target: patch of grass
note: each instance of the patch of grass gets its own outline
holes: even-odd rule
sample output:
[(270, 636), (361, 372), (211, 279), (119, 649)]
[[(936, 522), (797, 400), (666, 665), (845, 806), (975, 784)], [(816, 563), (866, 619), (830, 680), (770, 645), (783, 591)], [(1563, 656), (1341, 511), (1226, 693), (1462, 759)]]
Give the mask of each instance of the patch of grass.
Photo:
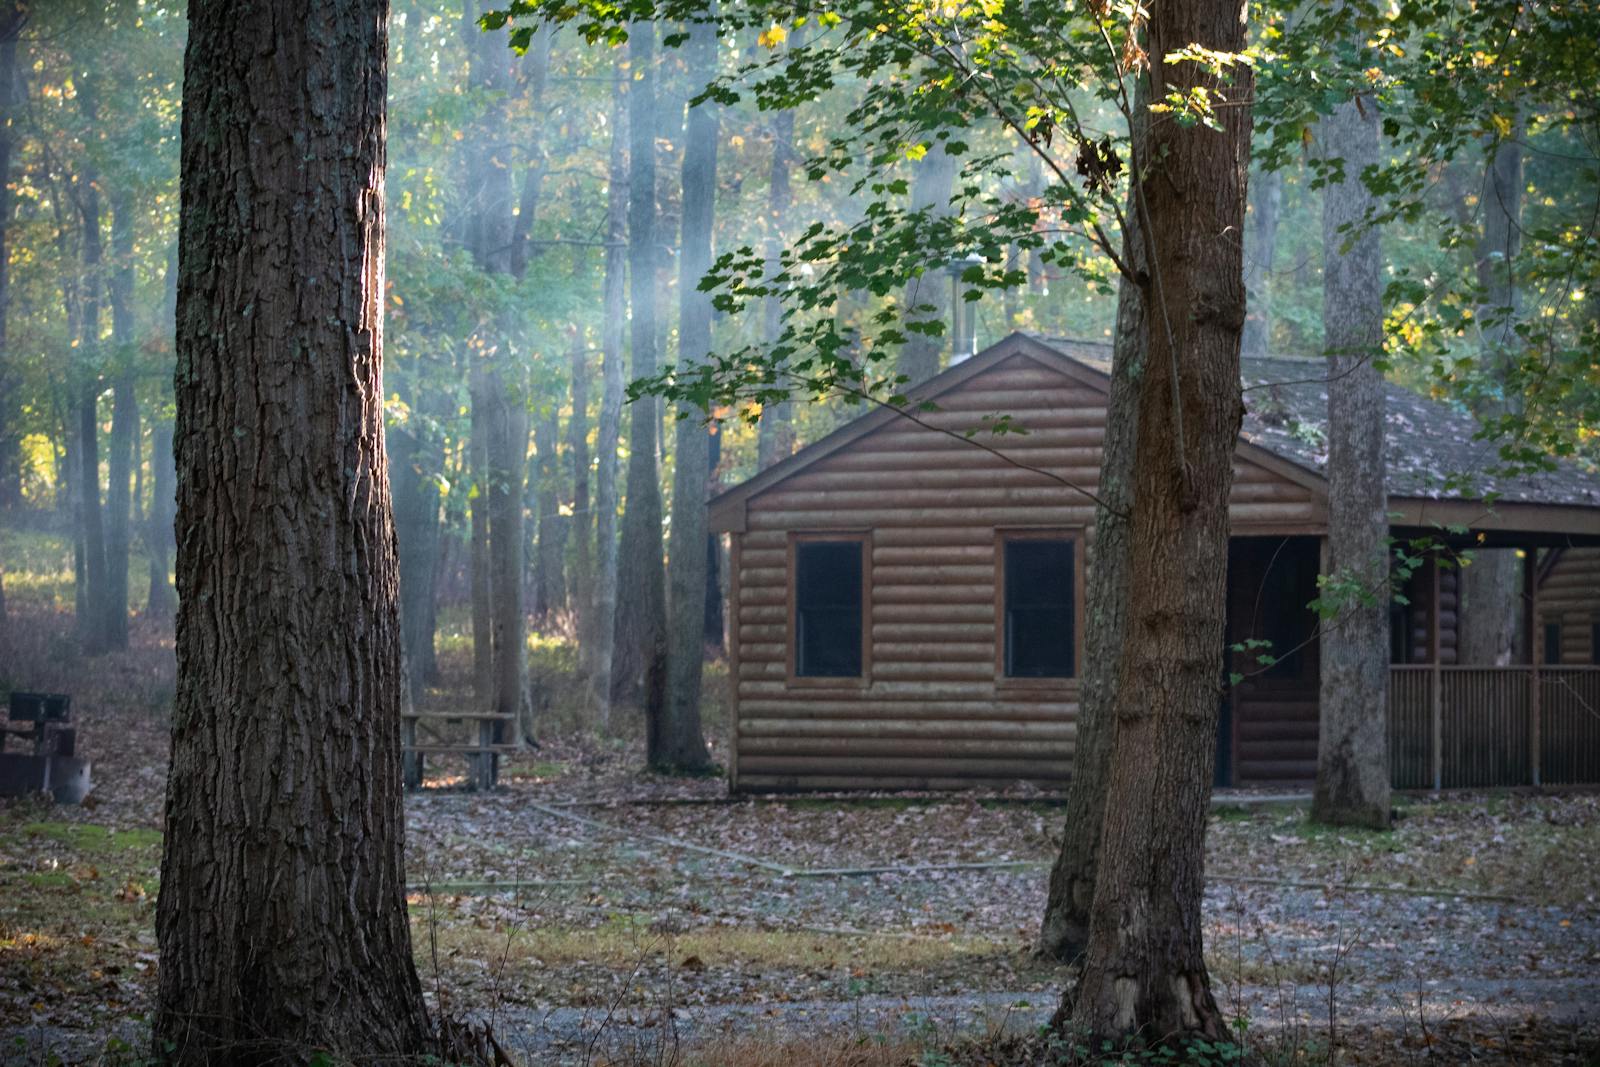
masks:
[[(690, 967), (759, 967), (813, 969), (847, 964), (854, 970), (917, 971), (981, 957), (1013, 954), (1012, 947), (982, 937), (926, 937), (864, 936), (712, 926), (676, 933), (655, 930), (647, 915), (619, 913), (595, 928), (557, 925), (513, 930), (483, 928), (475, 924), (442, 922), (436, 932), (441, 953), (480, 959), (505, 958), (509, 963), (536, 967), (591, 963), (624, 970), (639, 961), (655, 959), (675, 966), (691, 960)], [(426, 909), (413, 911), (414, 940), (420, 947), (429, 944)]]
[(163, 841), (160, 831), (142, 828), (119, 830), (95, 824), (56, 822), (31, 822), (21, 826), (18, 831), (29, 836), (60, 842), (82, 852), (100, 855), (157, 847)]

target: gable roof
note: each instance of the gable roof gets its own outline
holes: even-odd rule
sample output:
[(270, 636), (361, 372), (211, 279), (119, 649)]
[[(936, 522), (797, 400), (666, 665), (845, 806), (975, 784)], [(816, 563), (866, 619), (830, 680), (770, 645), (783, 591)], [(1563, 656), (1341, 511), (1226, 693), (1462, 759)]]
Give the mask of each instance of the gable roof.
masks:
[[(1482, 497), (1496, 494), (1495, 510), (1525, 511), (1519, 505), (1592, 510), (1592, 514), (1568, 515), (1548, 528), (1552, 531), (1600, 535), (1600, 478), (1563, 461), (1553, 470), (1506, 476), (1492, 472), (1499, 458), (1493, 443), (1473, 439), (1479, 426), (1471, 416), (1394, 384), (1386, 383), (1386, 472), (1391, 500), (1412, 502), (1397, 521), (1412, 524), (1482, 518)], [(1326, 361), (1309, 358), (1270, 357), (1243, 360), (1241, 370), (1247, 412), (1239, 438), (1239, 455), (1325, 497), (1327, 388)], [(909, 393), (914, 402), (933, 401), (1002, 361), (1020, 355), (1107, 394), (1112, 348), (1106, 343), (1015, 333), (943, 372)], [(879, 406), (750, 479), (716, 496), (710, 503), (712, 526), (717, 529), (742, 529), (744, 501), (903, 415), (892, 409)], [(1491, 522), (1482, 525), (1533, 530), (1545, 529), (1525, 515), (1513, 523)], [(1467, 511), (1449, 508), (1452, 503), (1473, 505)]]

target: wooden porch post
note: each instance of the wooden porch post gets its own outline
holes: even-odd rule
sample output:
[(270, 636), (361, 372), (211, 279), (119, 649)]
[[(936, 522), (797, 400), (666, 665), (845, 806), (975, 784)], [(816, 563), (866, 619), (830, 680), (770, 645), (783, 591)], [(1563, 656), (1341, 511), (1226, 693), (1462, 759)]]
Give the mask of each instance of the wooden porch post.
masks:
[(1443, 767), (1443, 742), (1441, 632), (1440, 610), (1441, 600), (1441, 571), (1439, 555), (1436, 551), (1429, 555), (1429, 598), (1428, 628), (1430, 675), (1430, 707), (1432, 742), (1432, 768), (1433, 788), (1436, 792), (1442, 789)]
[(1528, 732), (1530, 775), (1530, 783), (1536, 787), (1541, 785), (1541, 703), (1542, 689), (1540, 673), (1540, 648), (1537, 607), (1538, 585), (1538, 549), (1530, 547), (1524, 550), (1523, 569), (1523, 628), (1526, 635), (1530, 682)]

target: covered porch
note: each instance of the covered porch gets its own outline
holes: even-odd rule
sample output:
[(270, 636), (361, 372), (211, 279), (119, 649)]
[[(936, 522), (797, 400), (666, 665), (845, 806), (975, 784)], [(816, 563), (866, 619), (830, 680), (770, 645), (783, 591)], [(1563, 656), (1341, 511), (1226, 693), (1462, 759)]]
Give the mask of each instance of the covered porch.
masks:
[(1503, 530), (1456, 547), (1484, 551), (1517, 551), (1521, 575), (1516, 663), (1495, 665), (1457, 663), (1451, 649), (1458, 615), (1455, 574), (1432, 553), (1414, 581), (1410, 633), (1397, 636), (1388, 692), (1388, 719), (1391, 780), (1396, 789), (1436, 789), (1591, 784), (1600, 783), (1600, 664), (1562, 662), (1558, 641), (1552, 650), (1548, 625), (1541, 625), (1541, 562), (1551, 551), (1575, 543), (1572, 535), (1554, 536)]
[[(1396, 789), (1439, 789), (1600, 784), (1600, 589), (1586, 579), (1577, 604), (1568, 588), (1558, 611), (1547, 611), (1541, 601), (1553, 553), (1594, 539), (1505, 529), (1448, 536), (1433, 528), (1395, 528), (1397, 540), (1427, 537), (1436, 544), (1404, 585), (1405, 601), (1394, 604), (1387, 709), (1391, 779)], [(1320, 672), (1318, 619), (1306, 606), (1316, 595), (1324, 539), (1312, 536), (1234, 537), (1229, 548), (1229, 669), (1233, 676), (1220, 709), (1215, 784), (1220, 787), (1302, 786), (1315, 777)], [(1514, 554), (1519, 573), (1517, 641), (1509, 664), (1460, 663), (1461, 611), (1458, 552)], [(1256, 646), (1273, 650), (1265, 666)]]

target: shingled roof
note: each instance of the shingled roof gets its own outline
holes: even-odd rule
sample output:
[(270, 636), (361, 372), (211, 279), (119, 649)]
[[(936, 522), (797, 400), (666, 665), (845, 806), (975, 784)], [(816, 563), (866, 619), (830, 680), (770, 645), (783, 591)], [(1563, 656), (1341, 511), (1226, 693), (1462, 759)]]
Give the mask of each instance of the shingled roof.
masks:
[[(1495, 472), (1499, 457), (1493, 443), (1473, 439), (1479, 427), (1469, 414), (1391, 383), (1386, 385), (1387, 473), (1392, 521), (1402, 527), (1456, 526), (1517, 536), (1516, 545), (1531, 544), (1530, 535), (1552, 544), (1600, 544), (1600, 477), (1561, 461), (1552, 470), (1506, 476)], [(1325, 493), (1328, 385), (1325, 360), (1309, 358), (1272, 357), (1245, 361), (1241, 373), (1247, 410), (1240, 436), (1241, 455), (1315, 491)], [(1106, 343), (1015, 332), (971, 358), (946, 369), (913, 391), (913, 397), (932, 402), (1001, 361), (1015, 357), (1032, 359), (1096, 389), (1108, 390), (1112, 347)], [(710, 501), (712, 525), (718, 530), (743, 529), (745, 501), (901, 416), (888, 408), (877, 408), (861, 416)], [(1492, 494), (1494, 506), (1482, 503)]]
[[(1558, 462), (1554, 470), (1506, 475), (1498, 473), (1499, 459), (1494, 443), (1475, 439), (1479, 426), (1471, 415), (1393, 383), (1386, 383), (1386, 445), (1387, 489), (1391, 497), (1442, 500), (1477, 500), (1492, 496), (1506, 502), (1600, 507), (1600, 479), (1567, 462)], [(1326, 477), (1328, 389), (1326, 362), (1319, 358), (1269, 357), (1243, 360), (1241, 370), (1247, 412), (1241, 432), (1241, 438), (1321, 477)], [(1034, 335), (1034, 339), (1064, 355), (1109, 375), (1111, 345)]]

